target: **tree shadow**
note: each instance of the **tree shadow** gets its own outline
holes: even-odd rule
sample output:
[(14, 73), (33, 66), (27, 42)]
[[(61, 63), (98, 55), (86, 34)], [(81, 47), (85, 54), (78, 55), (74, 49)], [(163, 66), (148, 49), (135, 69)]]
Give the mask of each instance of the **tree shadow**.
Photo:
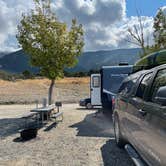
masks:
[(29, 128), (31, 126), (35, 127), (35, 126), (39, 129), (43, 127), (43, 126), (40, 122), (38, 125), (35, 120), (31, 120), (31, 119), (25, 121), (25, 119), (21, 118), (3, 118), (5, 119), (0, 119), (0, 138), (3, 139), (6, 137), (13, 135), (20, 132), (18, 131), (27, 127), (28, 124)]
[(74, 124), (68, 127), (75, 128), (77, 128), (77, 132), (78, 130), (77, 136), (94, 137), (109, 137), (109, 138), (114, 136), (113, 133), (112, 126), (112, 122), (107, 119), (103, 114), (101, 114), (96, 117), (95, 113), (91, 114), (88, 114), (84, 119), (84, 120), (78, 123)]
[(25, 124), (23, 119), (19, 118), (6, 118), (4, 119), (0, 119), (0, 138), (2, 139), (11, 135), (18, 133), (19, 130), (23, 128)]
[(107, 141), (106, 142), (101, 148), (101, 152), (103, 160), (104, 166), (134, 166), (134, 164), (124, 149), (122, 149), (118, 148), (116, 144), (115, 139), (111, 139)]

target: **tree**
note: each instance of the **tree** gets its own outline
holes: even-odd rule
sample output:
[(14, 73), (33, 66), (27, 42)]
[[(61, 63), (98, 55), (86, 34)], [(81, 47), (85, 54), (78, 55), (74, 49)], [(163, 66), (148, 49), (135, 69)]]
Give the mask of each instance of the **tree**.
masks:
[(154, 19), (154, 30), (155, 28), (154, 35), (155, 43), (155, 47), (161, 49), (166, 49), (166, 15), (164, 14), (162, 9), (160, 8), (157, 14)]
[(48, 99), (50, 105), (52, 102), (52, 97), (53, 89), (55, 82), (55, 78), (63, 76), (63, 71), (65, 67), (73, 67), (77, 62), (77, 57), (81, 54), (84, 43), (83, 38), (83, 31), (82, 24), (78, 25), (76, 19), (72, 19), (72, 24), (70, 30), (65, 23), (59, 21), (53, 12), (52, 12), (50, 4), (50, 0), (34, 0), (35, 5), (35, 9), (28, 14), (23, 14), (22, 19), (18, 27), (18, 32), (16, 36), (18, 41), (20, 45), (23, 49), (30, 57), (30, 62), (32, 66), (39, 67), (41, 74), (51, 80), (51, 83), (49, 88)]
[(128, 30), (127, 29), (129, 35), (128, 36), (126, 40), (126, 41), (138, 46), (142, 48), (142, 52), (140, 52), (140, 57), (142, 57), (146, 56), (148, 52), (150, 47), (151, 47), (150, 44), (150, 35), (148, 34), (145, 35), (145, 30), (144, 28), (146, 23), (143, 18), (140, 14), (140, 11), (137, 9), (136, 8), (137, 14), (138, 22), (137, 26), (136, 23), (133, 27), (129, 27)]
[(146, 53), (145, 36), (144, 38), (145, 34), (144, 36), (144, 26), (141, 16), (138, 15), (138, 23), (139, 23), (138, 25), (134, 25), (132, 28), (128, 28), (129, 37), (128, 37), (127, 41), (138, 46), (142, 48), (143, 53), (141, 53), (141, 56), (144, 56)]
[(33, 74), (28, 70), (24, 70), (22, 73), (22, 74), (25, 80), (26, 79), (32, 79), (33, 78)]

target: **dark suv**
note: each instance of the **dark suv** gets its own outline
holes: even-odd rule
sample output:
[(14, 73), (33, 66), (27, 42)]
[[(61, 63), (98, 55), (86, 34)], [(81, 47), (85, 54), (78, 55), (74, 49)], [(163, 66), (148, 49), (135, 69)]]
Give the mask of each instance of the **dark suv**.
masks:
[(115, 134), (116, 142), (119, 147), (123, 147), (128, 144), (139, 153), (140, 157), (149, 165), (158, 166), (158, 165), (162, 166), (166, 165), (166, 64), (165, 64), (149, 70), (141, 71), (131, 75), (125, 79), (120, 88), (117, 98), (115, 109), (113, 115), (114, 128)]

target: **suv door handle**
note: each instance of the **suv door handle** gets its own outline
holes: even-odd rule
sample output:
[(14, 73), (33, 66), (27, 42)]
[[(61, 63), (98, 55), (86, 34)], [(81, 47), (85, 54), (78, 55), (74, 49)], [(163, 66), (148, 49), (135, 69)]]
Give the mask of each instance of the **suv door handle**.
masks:
[(138, 112), (143, 116), (144, 116), (148, 113), (147, 112), (142, 110), (143, 109), (139, 109)]

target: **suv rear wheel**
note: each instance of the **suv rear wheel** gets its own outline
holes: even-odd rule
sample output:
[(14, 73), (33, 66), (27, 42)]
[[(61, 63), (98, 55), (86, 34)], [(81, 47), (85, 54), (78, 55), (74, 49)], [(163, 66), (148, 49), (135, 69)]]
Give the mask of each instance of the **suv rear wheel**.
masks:
[(86, 106), (87, 109), (92, 109), (93, 107), (91, 103), (87, 103)]
[(115, 116), (114, 123), (114, 131), (116, 143), (118, 146), (118, 147), (123, 148), (126, 143), (125, 142), (122, 136), (120, 128), (119, 120), (117, 116)]

